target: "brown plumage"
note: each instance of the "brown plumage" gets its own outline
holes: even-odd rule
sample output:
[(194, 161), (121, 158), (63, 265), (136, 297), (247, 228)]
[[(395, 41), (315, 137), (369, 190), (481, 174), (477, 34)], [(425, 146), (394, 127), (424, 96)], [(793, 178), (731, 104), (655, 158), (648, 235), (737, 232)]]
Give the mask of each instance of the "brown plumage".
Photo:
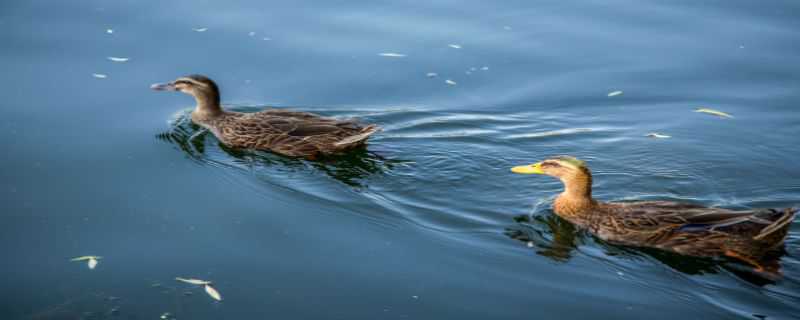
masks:
[(609, 242), (633, 246), (652, 247), (688, 255), (705, 257), (728, 256), (751, 264), (762, 270), (763, 263), (769, 254), (781, 248), (797, 211), (794, 207), (780, 210), (770, 209), (758, 209), (742, 211), (706, 207), (685, 203), (662, 201), (613, 202), (600, 202), (592, 198), (592, 180), (590, 171), (583, 161), (570, 157), (556, 157), (532, 165), (515, 167), (511, 171), (528, 174), (533, 173), (544, 174), (559, 178), (565, 184), (565, 190), (556, 199), (553, 206), (556, 214)]
[(362, 126), (353, 119), (338, 119), (326, 117), (311, 113), (278, 109), (274, 109), (251, 113), (246, 113), (227, 111), (220, 106), (220, 96), (218, 86), (207, 77), (199, 75), (190, 75), (178, 79), (170, 83), (153, 85), (151, 88), (158, 90), (180, 91), (191, 95), (196, 99), (197, 105), (192, 113), (192, 121), (210, 131), (223, 143), (229, 146), (239, 148), (266, 150), (287, 156), (313, 158), (320, 155), (336, 154), (365, 144), (369, 136), (379, 131), (379, 127), (375, 125)]

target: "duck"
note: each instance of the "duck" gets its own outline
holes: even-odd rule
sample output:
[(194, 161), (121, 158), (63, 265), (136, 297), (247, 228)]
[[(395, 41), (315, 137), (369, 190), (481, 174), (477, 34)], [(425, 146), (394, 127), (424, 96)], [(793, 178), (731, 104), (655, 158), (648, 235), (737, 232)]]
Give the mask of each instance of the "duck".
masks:
[(746, 263), (759, 273), (774, 274), (779, 272), (769, 258), (781, 250), (790, 227), (797, 213), (798, 208), (774, 209), (755, 209), (738, 211), (721, 208), (707, 207), (691, 203), (667, 201), (602, 202), (592, 198), (592, 175), (586, 163), (572, 156), (557, 156), (533, 164), (513, 167), (510, 171), (520, 174), (543, 174), (560, 179), (565, 188), (554, 200), (552, 207), (555, 214), (607, 242), (626, 246), (655, 248), (689, 256), (716, 258), (727, 257)]
[(300, 157), (314, 159), (320, 156), (337, 154), (366, 144), (368, 138), (381, 129), (375, 124), (363, 125), (352, 119), (341, 119), (326, 117), (313, 113), (283, 109), (269, 109), (257, 112), (245, 113), (225, 110), (220, 103), (220, 89), (214, 81), (204, 75), (194, 74), (181, 77), (167, 83), (159, 83), (151, 85), (151, 89), (158, 91), (178, 91), (194, 97), (196, 105), (191, 113), (192, 122), (212, 132), (220, 142), (230, 147), (244, 149), (264, 150), (290, 157)]

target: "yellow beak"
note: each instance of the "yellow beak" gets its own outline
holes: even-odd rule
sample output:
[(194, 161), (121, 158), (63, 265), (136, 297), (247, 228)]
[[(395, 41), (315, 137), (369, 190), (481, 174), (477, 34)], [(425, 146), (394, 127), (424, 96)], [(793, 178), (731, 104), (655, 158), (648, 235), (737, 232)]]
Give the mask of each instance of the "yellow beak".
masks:
[(533, 164), (524, 166), (517, 166), (512, 168), (511, 171), (515, 173), (524, 174), (544, 174), (541, 167), (542, 163), (541, 162)]

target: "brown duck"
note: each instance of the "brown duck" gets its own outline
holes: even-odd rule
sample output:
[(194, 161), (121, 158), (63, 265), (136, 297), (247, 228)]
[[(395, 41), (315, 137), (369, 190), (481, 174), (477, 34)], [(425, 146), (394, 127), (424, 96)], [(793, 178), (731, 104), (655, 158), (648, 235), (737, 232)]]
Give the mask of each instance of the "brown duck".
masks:
[[(617, 202), (601, 202), (592, 198), (592, 179), (590, 171), (584, 162), (573, 157), (561, 156), (530, 165), (511, 168), (513, 172), (524, 174), (543, 174), (559, 178), (566, 188), (555, 200), (553, 206), (555, 213), (579, 227), (587, 230), (604, 240), (623, 245), (658, 248), (686, 255), (706, 257), (728, 256), (752, 264), (756, 271), (765, 271), (765, 258), (781, 248), (798, 209), (791, 208), (781, 210), (767, 209), (758, 209), (742, 211), (706, 207), (685, 203), (661, 201)], [(770, 266), (770, 272), (777, 272)]]
[(209, 130), (224, 144), (236, 148), (268, 150), (285, 156), (314, 158), (320, 155), (336, 154), (365, 144), (368, 138), (380, 129), (375, 125), (362, 126), (352, 119), (335, 119), (311, 113), (278, 109), (273, 109), (252, 113), (225, 111), (220, 104), (220, 93), (217, 85), (210, 79), (201, 75), (189, 75), (168, 83), (151, 85), (151, 89), (158, 90), (178, 91), (194, 96), (197, 105), (191, 114), (192, 122)]

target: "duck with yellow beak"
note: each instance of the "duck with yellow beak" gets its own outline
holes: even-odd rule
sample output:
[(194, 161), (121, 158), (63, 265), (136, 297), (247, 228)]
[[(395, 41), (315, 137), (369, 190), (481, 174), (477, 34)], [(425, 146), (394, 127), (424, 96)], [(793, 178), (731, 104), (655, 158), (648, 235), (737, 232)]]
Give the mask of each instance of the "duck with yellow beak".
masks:
[(782, 249), (785, 238), (798, 210), (794, 207), (781, 210), (769, 209), (757, 209), (741, 211), (705, 207), (688, 203), (662, 201), (602, 202), (592, 199), (592, 175), (585, 162), (571, 156), (559, 156), (533, 164), (511, 168), (512, 172), (522, 174), (541, 174), (559, 178), (564, 185), (564, 191), (554, 200), (553, 209), (557, 215), (609, 242), (630, 246), (651, 247), (691, 256), (710, 257), (727, 256), (753, 265), (758, 272), (778, 273), (780, 269), (773, 266), (765, 269), (767, 259)]

